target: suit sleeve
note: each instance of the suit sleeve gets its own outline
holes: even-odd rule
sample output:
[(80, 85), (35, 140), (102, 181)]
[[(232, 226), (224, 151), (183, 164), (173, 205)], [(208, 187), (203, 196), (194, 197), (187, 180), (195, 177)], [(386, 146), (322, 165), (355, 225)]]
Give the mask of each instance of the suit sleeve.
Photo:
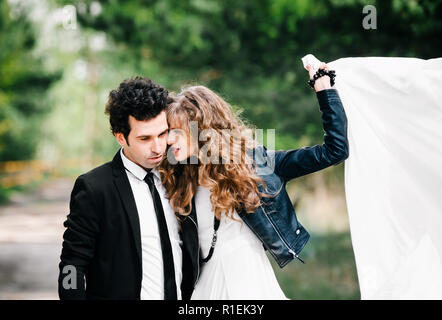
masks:
[(66, 228), (63, 237), (62, 251), (60, 256), (58, 286), (59, 296), (61, 300), (70, 299), (86, 299), (86, 293), (85, 289), (89, 263), (94, 255), (96, 239), (100, 231), (100, 224), (99, 213), (95, 204), (92, 190), (82, 175), (76, 181), (71, 196), (70, 207), (70, 211), (64, 224)]
[(347, 119), (340, 98), (336, 89), (326, 89), (316, 93), (322, 115), (322, 119), (324, 132), (324, 143), (320, 145), (305, 147), (299, 149), (276, 151), (274, 157), (275, 173), (285, 179), (286, 181), (295, 178), (318, 171), (327, 167), (338, 164), (348, 158)]

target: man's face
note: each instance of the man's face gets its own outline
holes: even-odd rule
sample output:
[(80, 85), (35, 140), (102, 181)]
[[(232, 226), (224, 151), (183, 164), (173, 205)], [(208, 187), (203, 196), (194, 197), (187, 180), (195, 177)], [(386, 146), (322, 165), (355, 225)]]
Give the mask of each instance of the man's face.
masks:
[(115, 135), (119, 144), (124, 147), (123, 151), (125, 156), (133, 162), (146, 169), (150, 169), (156, 167), (166, 155), (168, 128), (167, 120), (165, 110), (156, 117), (152, 119), (143, 121), (136, 120), (133, 116), (129, 116), (129, 124), (131, 129), (127, 139), (129, 143), (128, 145), (123, 133), (116, 133)]

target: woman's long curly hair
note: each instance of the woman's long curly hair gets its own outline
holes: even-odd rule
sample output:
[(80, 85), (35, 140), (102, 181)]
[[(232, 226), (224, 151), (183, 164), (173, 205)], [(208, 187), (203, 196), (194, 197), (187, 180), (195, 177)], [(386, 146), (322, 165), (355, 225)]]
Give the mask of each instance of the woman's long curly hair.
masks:
[[(260, 184), (266, 190), (265, 181), (257, 175), (253, 167), (251, 158), (248, 154), (256, 145), (251, 129), (240, 119), (238, 114), (233, 112), (231, 106), (219, 96), (209, 89), (203, 86), (192, 86), (184, 89), (175, 97), (173, 102), (166, 109), (168, 122), (185, 131), (190, 139), (190, 143), (196, 150), (197, 164), (181, 163), (173, 164), (165, 158), (159, 169), (167, 196), (174, 211), (184, 216), (190, 214), (192, 207), (192, 199), (195, 194), (198, 184), (207, 188), (211, 191), (210, 200), (216, 216), (219, 220), (222, 214), (234, 219), (233, 212), (244, 209), (248, 213), (254, 213), (261, 204), (261, 197), (268, 196), (257, 189)], [(192, 136), (190, 120), (198, 124), (198, 137)]]

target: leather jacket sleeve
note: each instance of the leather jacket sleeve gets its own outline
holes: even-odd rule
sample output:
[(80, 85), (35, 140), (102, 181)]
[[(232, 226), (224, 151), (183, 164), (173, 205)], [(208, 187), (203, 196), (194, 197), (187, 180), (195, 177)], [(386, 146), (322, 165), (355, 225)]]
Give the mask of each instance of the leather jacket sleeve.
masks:
[(275, 152), (275, 173), (279, 176), (283, 177), (286, 181), (292, 179), (311, 173), (315, 172), (330, 166), (338, 164), (348, 158), (347, 119), (340, 98), (336, 89), (326, 89), (316, 93), (322, 115), (323, 128), (324, 132), (324, 144), (289, 150), (279, 150)]

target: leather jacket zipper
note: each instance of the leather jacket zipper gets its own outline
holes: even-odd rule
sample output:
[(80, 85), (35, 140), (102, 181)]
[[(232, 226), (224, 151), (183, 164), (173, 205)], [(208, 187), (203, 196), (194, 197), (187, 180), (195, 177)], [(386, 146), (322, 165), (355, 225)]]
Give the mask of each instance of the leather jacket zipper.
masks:
[(275, 226), (271, 220), (267, 215), (264, 208), (262, 206), (262, 209), (264, 213), (264, 215), (278, 235), (284, 245), (285, 245), (289, 252), (291, 254), (299, 260), (304, 264), (306, 263), (300, 258), (297, 253), (293, 251), (285, 241)]

